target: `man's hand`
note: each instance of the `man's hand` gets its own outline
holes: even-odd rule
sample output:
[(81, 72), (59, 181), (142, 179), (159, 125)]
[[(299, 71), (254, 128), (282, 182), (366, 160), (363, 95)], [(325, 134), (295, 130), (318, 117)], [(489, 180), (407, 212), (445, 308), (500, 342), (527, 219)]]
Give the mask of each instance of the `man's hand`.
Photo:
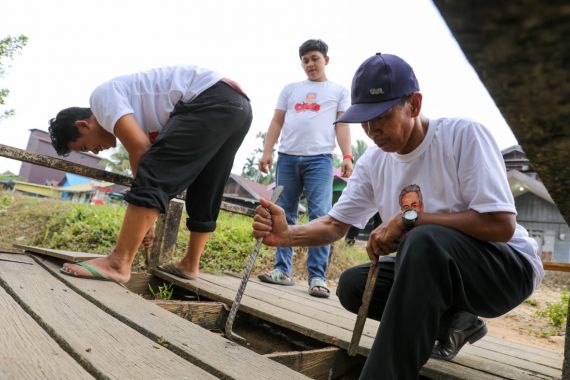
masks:
[(387, 255), (396, 251), (399, 243), (402, 238), (405, 231), (405, 227), (399, 212), (386, 222), (383, 223), (371, 232), (369, 239), (366, 246), (367, 254), (372, 262), (377, 262), (379, 256)]
[(275, 204), (262, 198), (259, 199), (261, 205), (256, 208), (256, 214), (253, 219), (253, 236), (256, 238), (263, 238), (263, 243), (270, 246), (279, 246), (284, 244), (287, 240), (289, 229), (285, 216), (284, 210)]
[(155, 235), (155, 229), (153, 224), (146, 233), (143, 239), (143, 242), (142, 242), (145, 248), (149, 248), (152, 247), (154, 241)]
[(273, 164), (273, 160), (272, 155), (271, 153), (263, 153), (263, 154), (259, 162), (259, 169), (264, 173), (268, 173), (268, 172), (271, 168)]
[(352, 159), (348, 158), (347, 158), (343, 160), (341, 164), (341, 169), (342, 177), (345, 178), (349, 178), (351, 175), (353, 171), (353, 164)]

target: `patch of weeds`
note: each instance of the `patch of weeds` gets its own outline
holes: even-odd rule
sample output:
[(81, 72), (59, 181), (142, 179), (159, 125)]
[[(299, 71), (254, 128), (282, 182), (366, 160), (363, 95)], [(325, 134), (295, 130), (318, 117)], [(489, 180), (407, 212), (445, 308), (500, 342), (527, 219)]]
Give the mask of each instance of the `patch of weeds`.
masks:
[(529, 298), (523, 302), (528, 305), (533, 307), (537, 307), (538, 306), (538, 302), (537, 300), (532, 298)]
[(158, 290), (155, 291), (150, 284), (148, 286), (149, 290), (155, 299), (160, 300), (170, 300), (172, 297), (174, 291), (173, 286), (173, 284), (169, 283), (162, 283), (164, 284), (158, 286)]
[(561, 299), (559, 302), (553, 303), (548, 302), (545, 308), (541, 310), (536, 311), (536, 314), (541, 317), (546, 318), (551, 326), (555, 328), (557, 333), (562, 333), (562, 329), (566, 324), (567, 315), (568, 311), (568, 306), (570, 298), (570, 293), (567, 291), (561, 291)]

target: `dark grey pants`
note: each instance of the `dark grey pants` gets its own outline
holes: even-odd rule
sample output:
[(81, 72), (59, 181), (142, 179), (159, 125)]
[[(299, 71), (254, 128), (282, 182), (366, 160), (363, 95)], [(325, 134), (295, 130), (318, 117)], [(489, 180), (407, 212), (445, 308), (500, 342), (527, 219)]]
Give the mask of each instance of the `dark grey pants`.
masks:
[[(381, 257), (379, 274), (368, 316), (381, 321), (378, 332), (361, 374), (361, 379), (416, 379), (421, 368), (429, 358), (439, 331), (447, 331), (452, 314), (460, 310), (484, 317), (497, 317), (517, 306), (531, 294), (533, 289), (533, 272), (530, 263), (506, 244), (480, 241), (455, 230), (436, 225), (425, 225), (414, 228), (401, 243), (396, 257)], [(368, 272), (369, 263), (348, 269), (340, 276), (337, 294), (343, 306), (356, 314), (360, 306)]]
[(214, 232), (222, 199), (224, 187), (232, 168), (235, 155), (249, 129), (252, 119), (252, 112), (248, 98), (223, 82), (218, 82), (190, 102), (177, 104), (165, 126), (147, 153), (141, 158), (133, 185), (124, 200), (134, 205), (157, 209), (164, 213), (170, 199), (186, 190), (186, 208), (188, 213), (187, 226), (190, 231), (203, 232)]

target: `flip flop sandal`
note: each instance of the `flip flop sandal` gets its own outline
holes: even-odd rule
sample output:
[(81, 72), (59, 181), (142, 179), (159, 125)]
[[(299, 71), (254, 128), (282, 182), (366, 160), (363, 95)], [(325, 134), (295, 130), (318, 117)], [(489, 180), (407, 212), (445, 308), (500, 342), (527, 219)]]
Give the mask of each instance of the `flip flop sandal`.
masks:
[(329, 298), (330, 296), (330, 291), (327, 286), (325, 281), (323, 279), (319, 278), (315, 278), (310, 281), (309, 291), (308, 291), (311, 296), (313, 296), (321, 298)]
[(191, 280), (195, 280), (197, 278), (196, 277), (188, 275), (176, 268), (172, 260), (171, 260), (166, 263), (162, 265), (157, 267), (157, 270), (173, 275), (180, 278)]
[(275, 269), (270, 272), (264, 272), (257, 277), (263, 282), (274, 284), (289, 286), (294, 285), (294, 281), (286, 276), (284, 273), (277, 269)]
[(74, 264), (79, 266), (88, 270), (92, 275), (88, 276), (89, 275), (79, 275), (69, 272), (63, 270), (63, 268), (60, 269), (60, 272), (65, 275), (78, 278), (94, 280), (103, 281), (108, 281), (113, 282), (125, 288), (125, 285), (111, 278), (105, 276), (100, 273), (94, 268), (88, 264), (81, 262), (77, 262), (72, 264)]

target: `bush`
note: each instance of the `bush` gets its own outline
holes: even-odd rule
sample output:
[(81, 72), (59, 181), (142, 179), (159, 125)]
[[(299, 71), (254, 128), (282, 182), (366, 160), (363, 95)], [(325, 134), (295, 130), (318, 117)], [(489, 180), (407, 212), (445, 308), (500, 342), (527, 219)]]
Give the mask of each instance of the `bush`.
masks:
[(561, 292), (561, 301), (556, 303), (548, 303), (544, 310), (537, 311), (537, 315), (548, 319), (549, 323), (559, 331), (563, 328), (566, 324), (570, 294), (567, 290)]

